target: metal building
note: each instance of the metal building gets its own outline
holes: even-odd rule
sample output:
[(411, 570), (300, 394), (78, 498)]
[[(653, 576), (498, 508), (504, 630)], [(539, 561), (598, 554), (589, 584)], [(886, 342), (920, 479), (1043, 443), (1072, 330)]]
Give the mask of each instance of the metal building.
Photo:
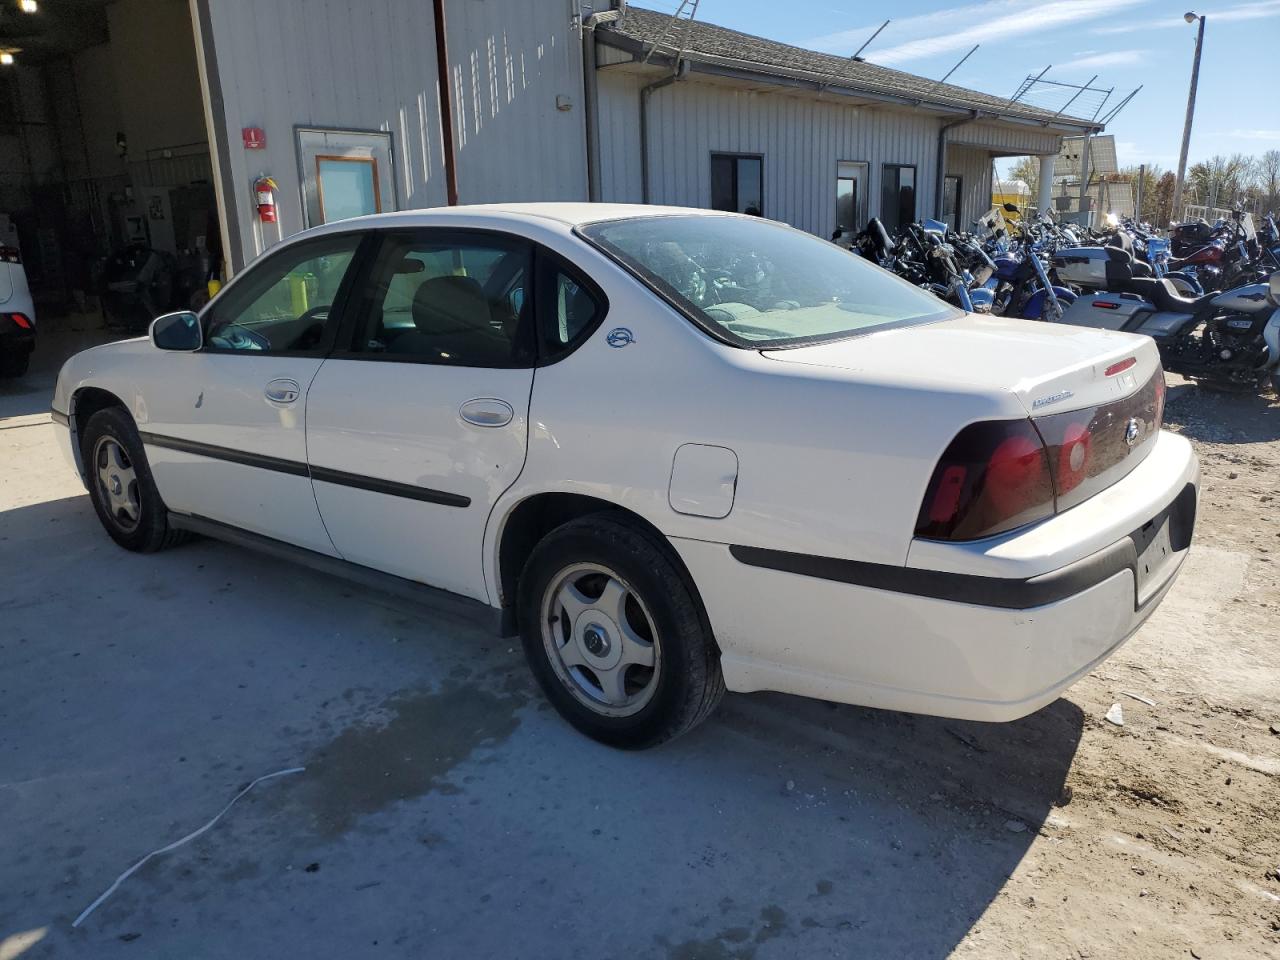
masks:
[(1057, 153), (1062, 137), (1098, 129), (1096, 124), (855, 60), (822, 54), (608, 0), (503, 0), (79, 0), (74, 4), (50, 1), (25, 18), (13, 4), (0, 12), (0, 49), (16, 51), (0, 69), (0, 229), (14, 223), (34, 288), (76, 305), (110, 286), (102, 271), (143, 249), (170, 268), (171, 280), (148, 289), (148, 309), (175, 308), (200, 294), (203, 274), (230, 275), (284, 237), (320, 222), (366, 213), (461, 202), (550, 199), (639, 201), (755, 211), (824, 236), (877, 214), (889, 224), (932, 215), (963, 226), (988, 207), (993, 156)]
[(600, 199), (705, 206), (756, 207), (761, 214), (828, 237), (842, 218), (852, 230), (878, 215), (892, 228), (902, 221), (933, 216), (963, 227), (990, 207), (992, 159), (1001, 156), (1056, 156), (1062, 137), (1099, 129), (1096, 124), (868, 63), (810, 51), (701, 22), (676, 22), (668, 15), (630, 6), (621, 18), (595, 30), (599, 108)]

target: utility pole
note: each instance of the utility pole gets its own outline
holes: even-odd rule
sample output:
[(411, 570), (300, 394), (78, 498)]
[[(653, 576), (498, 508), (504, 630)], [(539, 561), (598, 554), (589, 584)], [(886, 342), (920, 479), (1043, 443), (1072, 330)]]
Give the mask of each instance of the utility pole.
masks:
[(1175, 186), (1171, 216), (1175, 221), (1180, 219), (1185, 176), (1195, 103), (1205, 24), (1205, 16), (1198, 16), (1192, 12), (1188, 12), (1183, 16), (1188, 24), (1199, 21), (1188, 100), (1177, 175)]

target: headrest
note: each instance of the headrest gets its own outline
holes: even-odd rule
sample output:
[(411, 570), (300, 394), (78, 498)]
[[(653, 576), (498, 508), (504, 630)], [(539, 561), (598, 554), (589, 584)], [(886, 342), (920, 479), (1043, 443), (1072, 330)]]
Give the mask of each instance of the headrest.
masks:
[(412, 309), (414, 324), (419, 331), (428, 334), (455, 334), (477, 329), (490, 331), (492, 316), (489, 303), (480, 285), (474, 278), (453, 275), (430, 278), (422, 283), (415, 294)]

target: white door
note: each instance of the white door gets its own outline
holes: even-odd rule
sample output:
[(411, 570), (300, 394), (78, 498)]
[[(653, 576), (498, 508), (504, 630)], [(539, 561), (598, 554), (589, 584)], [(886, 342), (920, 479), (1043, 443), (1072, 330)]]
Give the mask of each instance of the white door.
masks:
[(142, 431), (148, 459), (161, 496), (171, 510), (233, 525), (262, 535), (333, 555), (335, 551), (324, 529), (313, 494), (307, 464), (305, 417), (307, 391), (335, 336), (348, 277), (362, 235), (353, 233), (294, 243), (254, 265), (212, 302), (202, 318), (206, 347), (197, 353), (166, 353), (156, 361), (168, 365), (165, 376), (147, 390)]
[(393, 163), (390, 132), (299, 128), (297, 134), (305, 220), (308, 227), (353, 217), (397, 210)]
[(534, 352), (531, 303), (525, 301), (532, 268), (531, 244), (522, 239), (487, 232), (423, 229), (384, 235), (362, 298), (364, 306), (352, 326), (349, 352), (337, 348), (318, 373), (308, 398), (307, 433), (315, 496), (333, 542), (345, 559), (477, 599), (487, 599), (482, 566), (482, 537), (493, 503), (518, 477), (525, 459)]

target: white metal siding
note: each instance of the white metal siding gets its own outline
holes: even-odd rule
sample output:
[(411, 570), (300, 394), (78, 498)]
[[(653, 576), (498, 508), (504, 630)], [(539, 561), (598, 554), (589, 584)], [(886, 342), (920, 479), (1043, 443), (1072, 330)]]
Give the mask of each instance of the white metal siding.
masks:
[(991, 208), (991, 184), (992, 162), (990, 152), (976, 148), (949, 144), (947, 154), (946, 173), (962, 177), (962, 196), (959, 229), (967, 229), (976, 218)]
[[(867, 161), (870, 174), (868, 208), (872, 216), (879, 213), (883, 164), (902, 163), (916, 166), (917, 217), (934, 215), (938, 133), (944, 119), (918, 111), (843, 105), (834, 93), (821, 98), (733, 86), (699, 79), (695, 76), (654, 91), (649, 102), (651, 202), (704, 207), (710, 204), (710, 154), (716, 151), (764, 155), (764, 215), (826, 237), (835, 228), (835, 184), (837, 161)], [(622, 70), (599, 70), (602, 199), (634, 203), (642, 200), (639, 122), (640, 88), (650, 80)], [(973, 122), (949, 130), (948, 171), (964, 177), (962, 215), (969, 221), (989, 207), (991, 153), (1056, 153), (1059, 136), (1037, 129)]]
[[(209, 5), (215, 51), (226, 125), (214, 135), (230, 140), (230, 178), (236, 191), (227, 214), (239, 221), (244, 259), (251, 259), (276, 238), (270, 224), (264, 241), (249, 191), (253, 177), (269, 174), (278, 182), (280, 230), (285, 237), (303, 228), (294, 126), (392, 132), (398, 207), (404, 209), (444, 204), (445, 192), (432, 6), (427, 0), (379, 0), (355, 4), (338, 0), (275, 0), (266, 14), (258, 0), (213, 0)], [(573, 0), (492, 0), (447, 5), (460, 200), (586, 199), (580, 44), (570, 22)], [(245, 151), (240, 142), (241, 127), (262, 127), (268, 140), (266, 150)], [(556, 110), (556, 94), (571, 97), (571, 110)]]

